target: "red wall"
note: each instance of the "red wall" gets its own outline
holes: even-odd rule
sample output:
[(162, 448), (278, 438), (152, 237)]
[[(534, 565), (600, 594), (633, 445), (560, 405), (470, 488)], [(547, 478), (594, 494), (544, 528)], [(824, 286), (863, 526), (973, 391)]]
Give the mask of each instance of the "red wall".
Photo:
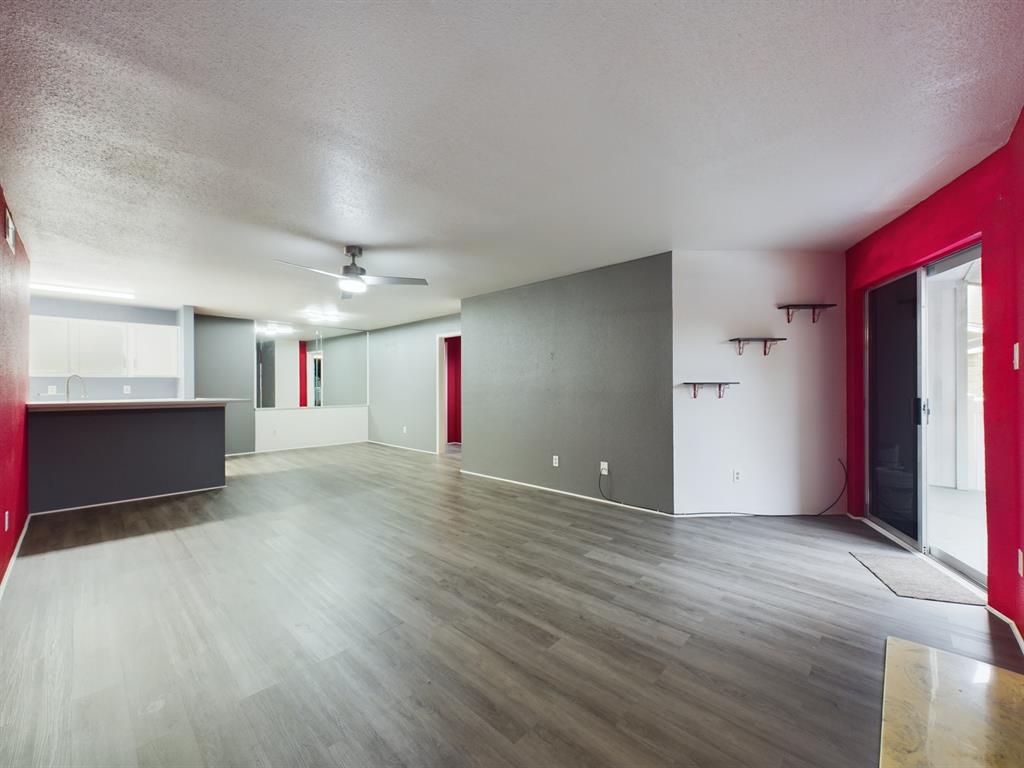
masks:
[[(6, 571), (27, 518), (26, 415), (25, 405), (28, 389), (29, 262), (20, 238), (16, 238), (16, 252), (12, 252), (6, 242), (3, 226), (6, 201), (0, 188), (0, 578)], [(10, 528), (5, 532), (3, 528), (3, 512), (10, 510)]]
[(299, 389), (299, 407), (307, 407), (308, 403), (307, 388), (307, 342), (301, 339), (299, 342), (298, 363)]
[(447, 442), (461, 443), (461, 336), (445, 338), (446, 362), (447, 402), (446, 406), (447, 414)]
[(1024, 112), (1005, 146), (886, 226), (861, 241), (847, 252), (848, 455), (851, 481), (849, 495), (851, 514), (864, 514), (864, 291), (873, 285), (923, 265), (979, 239), (982, 243), (983, 282), (985, 427), (989, 557), (989, 604), (1024, 626), (1024, 582), (1017, 574), (1017, 548), (1024, 546), (1024, 512), (1021, 507), (1024, 485), (1024, 451), (1022, 447), (1022, 392), (1024, 372), (1012, 370), (1012, 344), (1019, 340), (1024, 347), (1024, 315), (1018, 308), (1024, 294), (1024, 130)]

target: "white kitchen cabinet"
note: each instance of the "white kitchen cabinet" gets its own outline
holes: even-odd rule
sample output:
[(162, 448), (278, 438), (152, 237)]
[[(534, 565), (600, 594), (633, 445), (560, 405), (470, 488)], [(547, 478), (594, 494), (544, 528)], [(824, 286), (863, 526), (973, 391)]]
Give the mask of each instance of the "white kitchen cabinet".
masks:
[(70, 352), (71, 372), (83, 376), (128, 376), (126, 323), (77, 319), (71, 319), (70, 324)]
[(131, 324), (128, 329), (129, 335), (129, 368), (131, 376), (141, 376), (173, 378), (179, 376), (179, 331), (178, 326), (141, 324)]
[(31, 376), (67, 376), (69, 371), (69, 322), (67, 318), (34, 315), (30, 317), (29, 348), (29, 367)]
[(179, 376), (180, 339), (178, 326), (40, 316), (34, 315), (30, 317), (30, 376), (64, 376), (75, 374), (88, 377), (150, 377), (175, 378)]

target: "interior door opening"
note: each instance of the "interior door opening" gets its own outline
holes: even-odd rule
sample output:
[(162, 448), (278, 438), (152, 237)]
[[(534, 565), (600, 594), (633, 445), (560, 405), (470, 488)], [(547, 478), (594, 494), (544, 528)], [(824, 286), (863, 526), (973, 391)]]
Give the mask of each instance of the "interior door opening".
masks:
[(462, 450), (462, 440), (461, 353), (461, 335), (438, 335), (437, 394), (437, 453), (460, 457)]

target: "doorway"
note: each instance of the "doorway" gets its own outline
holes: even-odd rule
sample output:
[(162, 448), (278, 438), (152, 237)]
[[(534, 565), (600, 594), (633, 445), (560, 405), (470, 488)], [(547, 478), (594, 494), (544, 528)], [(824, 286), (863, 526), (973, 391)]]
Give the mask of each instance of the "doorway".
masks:
[(462, 446), (461, 351), (461, 334), (438, 335), (437, 404), (437, 453), (445, 455), (461, 457)]
[(867, 358), (866, 392), (867, 468), (866, 484), (868, 517), (914, 548), (941, 560), (978, 584), (986, 584), (987, 560), (985, 493), (982, 351), (981, 245), (975, 245), (868, 291), (866, 304)]

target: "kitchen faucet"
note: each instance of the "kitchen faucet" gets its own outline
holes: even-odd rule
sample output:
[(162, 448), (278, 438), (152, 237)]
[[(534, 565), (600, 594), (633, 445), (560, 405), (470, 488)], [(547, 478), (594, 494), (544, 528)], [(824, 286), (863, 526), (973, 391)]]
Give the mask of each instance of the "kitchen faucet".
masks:
[(85, 381), (79, 374), (72, 374), (67, 377), (65, 387), (66, 401), (70, 401), (70, 384), (72, 379), (78, 379), (81, 384), (82, 392), (82, 399), (86, 399), (88, 395)]

